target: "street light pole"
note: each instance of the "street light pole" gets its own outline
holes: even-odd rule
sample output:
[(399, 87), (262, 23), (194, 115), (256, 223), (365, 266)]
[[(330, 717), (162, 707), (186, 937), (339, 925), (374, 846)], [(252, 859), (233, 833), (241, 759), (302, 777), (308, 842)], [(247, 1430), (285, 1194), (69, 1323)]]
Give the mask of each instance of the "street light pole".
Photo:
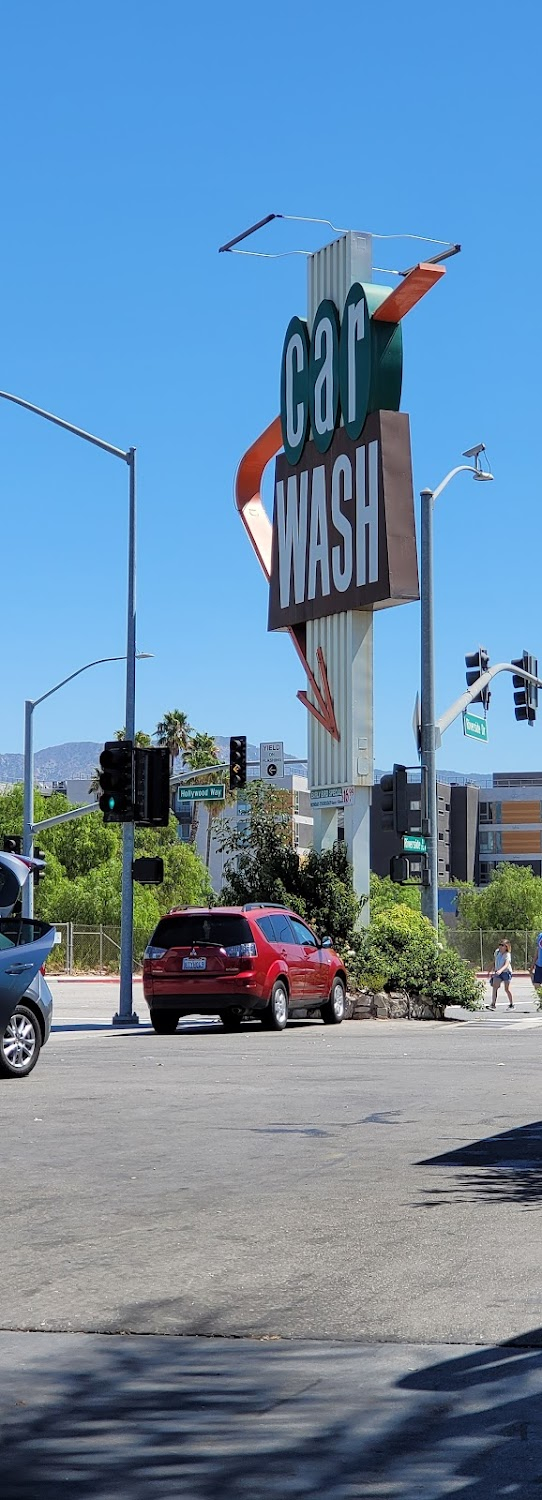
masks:
[(427, 820), (427, 864), (429, 885), (422, 888), (422, 910), (434, 927), (438, 927), (438, 835), (435, 724), (434, 642), (433, 524), (433, 492), (425, 488), (421, 493), (421, 735), (422, 801), (425, 797), (425, 807), (422, 812)]
[(435, 501), (455, 475), (461, 472), (470, 472), (477, 481), (493, 480), (493, 475), (481, 468), (481, 455), (485, 445), (480, 444), (466, 454), (475, 458), (475, 465), (460, 465), (451, 470), (435, 490), (425, 489), (421, 492), (421, 555), (420, 559), (421, 583), (420, 591), (421, 605), (421, 742), (422, 798), (425, 802), (428, 885), (422, 888), (422, 912), (438, 930), (438, 828), (435, 711), (434, 637), (433, 520), (433, 509)]
[[(123, 450), (24, 399), (6, 391), (0, 391), (0, 397), (35, 414), (124, 461), (129, 466), (129, 525), (127, 635), (126, 730), (127, 738), (133, 738), (135, 718), (135, 571), (136, 555), (135, 532), (135, 449)], [(123, 836), (122, 898), (121, 905), (121, 953), (125, 955), (121, 967), (119, 1014), (113, 1017), (114, 1022), (137, 1024), (138, 1018), (132, 1011), (133, 896), (131, 861), (134, 839), (133, 824), (125, 824)]]

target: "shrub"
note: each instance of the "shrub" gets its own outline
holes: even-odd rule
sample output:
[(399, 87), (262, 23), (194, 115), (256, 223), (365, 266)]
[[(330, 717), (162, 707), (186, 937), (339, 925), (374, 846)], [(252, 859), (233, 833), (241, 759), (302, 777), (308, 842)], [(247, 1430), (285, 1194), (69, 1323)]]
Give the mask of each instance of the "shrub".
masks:
[(453, 951), (440, 944), (429, 921), (418, 912), (399, 903), (378, 913), (365, 932), (361, 934), (352, 949), (348, 969), (350, 983), (359, 988), (372, 989), (375, 975), (384, 980), (380, 986), (388, 991), (402, 990), (412, 997), (422, 996), (446, 1004), (456, 1003), (472, 1010), (479, 1007), (483, 986), (474, 978), (470, 966)]

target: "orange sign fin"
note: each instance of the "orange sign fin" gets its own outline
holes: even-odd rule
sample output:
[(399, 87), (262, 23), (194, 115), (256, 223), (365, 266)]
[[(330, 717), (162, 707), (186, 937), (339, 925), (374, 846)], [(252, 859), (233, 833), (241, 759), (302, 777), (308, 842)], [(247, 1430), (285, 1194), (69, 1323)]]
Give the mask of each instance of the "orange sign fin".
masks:
[(398, 323), (446, 273), (443, 267), (427, 263), (420, 263), (409, 272), (400, 283), (380, 305), (372, 315), (373, 321)]
[(261, 497), (261, 487), (264, 470), (269, 461), (279, 452), (282, 446), (281, 420), (278, 416), (254, 442), (241, 459), (236, 475), (234, 491), (236, 504), (253, 547), (268, 581), (271, 575), (272, 523), (265, 511)]

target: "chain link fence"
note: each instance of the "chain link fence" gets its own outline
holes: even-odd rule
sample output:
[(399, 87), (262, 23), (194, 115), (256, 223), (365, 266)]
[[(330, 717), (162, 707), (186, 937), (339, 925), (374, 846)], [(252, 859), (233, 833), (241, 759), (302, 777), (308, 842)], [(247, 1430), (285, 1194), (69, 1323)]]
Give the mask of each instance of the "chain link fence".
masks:
[(502, 939), (507, 939), (511, 945), (513, 970), (529, 970), (535, 955), (539, 930), (518, 930), (502, 929), (494, 930), (454, 928), (446, 930), (447, 942), (460, 956), (468, 961), (475, 969), (487, 972), (493, 965), (495, 951)]
[[(61, 941), (54, 946), (47, 962), (47, 973), (51, 975), (58, 974), (118, 974), (120, 970), (120, 927), (112, 925), (87, 926), (75, 923), (57, 923), (56, 929)], [(134, 933), (134, 972), (141, 971), (146, 938)]]
[[(56, 923), (56, 929), (62, 941), (54, 946), (47, 963), (47, 973), (52, 974), (118, 974), (120, 970), (120, 927), (102, 924), (94, 926), (71, 923)], [(448, 928), (446, 932), (447, 944), (478, 971), (489, 971), (493, 965), (494, 953), (501, 940), (506, 937), (511, 944), (513, 969), (529, 971), (536, 951), (538, 930), (495, 930)], [(134, 972), (141, 971), (145, 946), (148, 936), (134, 932)]]

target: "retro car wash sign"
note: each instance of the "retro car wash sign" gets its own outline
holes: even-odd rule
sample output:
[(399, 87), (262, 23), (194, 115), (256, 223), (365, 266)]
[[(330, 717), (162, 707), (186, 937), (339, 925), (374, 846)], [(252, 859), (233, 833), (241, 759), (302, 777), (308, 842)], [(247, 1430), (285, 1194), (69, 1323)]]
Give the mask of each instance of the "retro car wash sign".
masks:
[(324, 299), (317, 309), (309, 341), (307, 322), (296, 316), (290, 320), (284, 342), (281, 366), (281, 425), (284, 450), (290, 465), (296, 465), (301, 458), (310, 430), (317, 450), (322, 454), (328, 450), (341, 415), (348, 436), (356, 440), (360, 436), (369, 413), (380, 409), (399, 410), (402, 376), (402, 332), (400, 323), (375, 322), (371, 316), (389, 295), (389, 288), (354, 283), (349, 290), (344, 306), (341, 326), (337, 308), (330, 299)]
[(310, 340), (306, 321), (296, 317), (290, 321), (284, 342), (281, 371), (281, 427), (284, 451), (276, 460), (269, 621), (269, 629), (279, 629), (350, 609), (373, 609), (418, 599), (418, 584), (408, 416), (399, 413), (402, 373), (402, 335), (400, 323), (373, 320), (372, 315), (389, 294), (389, 288), (354, 283), (347, 294), (341, 323), (335, 303), (325, 298), (316, 310)]

